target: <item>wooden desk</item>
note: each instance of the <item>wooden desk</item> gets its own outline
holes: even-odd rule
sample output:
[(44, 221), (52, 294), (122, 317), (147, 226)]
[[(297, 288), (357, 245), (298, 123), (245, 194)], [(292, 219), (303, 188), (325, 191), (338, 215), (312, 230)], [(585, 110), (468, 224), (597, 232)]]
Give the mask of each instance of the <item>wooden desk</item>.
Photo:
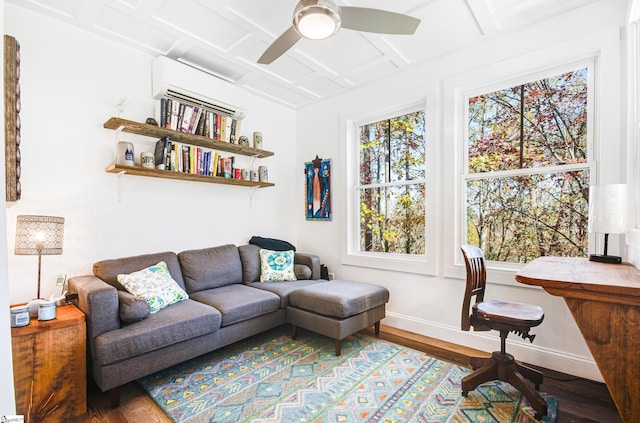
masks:
[(25, 416), (25, 422), (32, 421), (62, 422), (86, 412), (86, 369), (85, 358), (86, 342), (85, 315), (73, 305), (57, 306), (55, 319), (42, 322), (33, 317), (28, 326), (11, 328), (14, 378), (17, 413)]
[(528, 264), (517, 273), (516, 280), (524, 284), (542, 286), (550, 295), (563, 296), (600, 370), (623, 421), (629, 423), (640, 422), (640, 270), (629, 264), (610, 264), (598, 263), (579, 258), (542, 257)]

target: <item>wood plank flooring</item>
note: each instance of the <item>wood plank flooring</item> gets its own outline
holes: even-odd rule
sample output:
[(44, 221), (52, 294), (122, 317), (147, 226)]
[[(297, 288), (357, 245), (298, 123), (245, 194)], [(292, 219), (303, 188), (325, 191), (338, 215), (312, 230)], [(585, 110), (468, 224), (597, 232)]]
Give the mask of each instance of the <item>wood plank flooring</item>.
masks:
[[(544, 374), (544, 381), (540, 390), (556, 397), (559, 403), (557, 423), (621, 423), (622, 421), (604, 384), (545, 369), (539, 368)], [(139, 385), (134, 382), (122, 387), (120, 408), (110, 409), (110, 399), (108, 393), (102, 393), (91, 382), (89, 386), (87, 414), (70, 421), (74, 423), (136, 423), (140, 422), (151, 423), (171, 423), (171, 421)], [(484, 352), (389, 327), (381, 326), (380, 338), (424, 352), (428, 355), (468, 367), (470, 356), (490, 355)], [(373, 335), (373, 330), (368, 329), (363, 332)]]

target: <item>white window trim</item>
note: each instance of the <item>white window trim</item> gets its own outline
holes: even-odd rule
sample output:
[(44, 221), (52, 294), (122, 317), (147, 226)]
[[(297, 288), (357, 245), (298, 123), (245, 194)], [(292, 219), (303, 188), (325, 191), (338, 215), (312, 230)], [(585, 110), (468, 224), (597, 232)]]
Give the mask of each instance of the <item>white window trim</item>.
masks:
[[(437, 231), (437, 175), (439, 175), (436, 144), (437, 119), (436, 85), (432, 84), (422, 98), (398, 105), (387, 105), (369, 113), (347, 117), (341, 120), (345, 125), (344, 129), (345, 179), (346, 203), (342, 231), (344, 240), (342, 244), (341, 259), (342, 264), (402, 272), (432, 275), (437, 274), (437, 253), (440, 242)], [(384, 253), (364, 252), (359, 251), (359, 222), (353, 217), (358, 215), (359, 199), (355, 187), (358, 176), (359, 162), (358, 146), (359, 141), (356, 129), (358, 125), (412, 112), (421, 109), (425, 110), (425, 143), (426, 165), (425, 180), (425, 256)]]
[[(623, 174), (610, 176), (611, 181), (603, 181), (599, 174), (601, 160), (605, 156), (605, 161), (610, 162), (612, 156), (620, 157), (617, 151), (604, 153), (597, 148), (598, 142), (606, 133), (606, 138), (620, 136), (620, 124), (613, 119), (615, 112), (619, 110), (619, 93), (602, 93), (602, 79), (616, 82), (613, 78), (619, 75), (619, 34), (612, 31), (592, 35), (588, 38), (564, 43), (479, 69), (473, 72), (445, 80), (443, 93), (444, 105), (443, 127), (444, 145), (444, 162), (447, 166), (443, 175), (443, 191), (453, 193), (444, 199), (443, 230), (443, 273), (444, 277), (465, 278), (465, 270), (459, 246), (462, 242), (462, 205), (465, 201), (462, 178), (463, 154), (466, 154), (466, 126), (464, 121), (466, 101), (470, 96), (493, 91), (491, 87), (503, 88), (511, 82), (520, 83), (532, 80), (535, 75), (551, 75), (554, 70), (571, 68), (575, 69), (576, 65), (594, 63), (589, 72), (590, 85), (589, 114), (591, 129), (589, 143), (590, 176), (591, 184), (618, 182)], [(488, 280), (493, 283), (524, 287), (513, 280), (516, 273), (525, 264), (489, 262), (487, 264)], [(604, 106), (608, 108), (609, 113), (599, 113)], [(620, 84), (610, 82), (609, 87), (617, 88)], [(572, 58), (567, 60), (567, 52), (572, 52)], [(595, 245), (590, 236), (589, 245)]]

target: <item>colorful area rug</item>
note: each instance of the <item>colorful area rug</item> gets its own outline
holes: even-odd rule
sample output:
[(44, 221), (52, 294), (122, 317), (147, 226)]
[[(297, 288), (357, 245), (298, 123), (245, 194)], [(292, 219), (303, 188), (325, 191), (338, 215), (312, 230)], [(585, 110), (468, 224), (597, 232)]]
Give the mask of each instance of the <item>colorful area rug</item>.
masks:
[[(460, 381), (471, 370), (427, 356), (423, 353), (361, 334), (354, 335), (342, 341), (342, 356), (335, 357), (334, 340), (306, 331), (301, 331), (297, 340), (292, 340), (286, 326), (248, 339), (139, 380), (140, 384), (175, 422), (311, 422), (315, 423), (342, 422), (470, 422), (533, 422), (535, 413), (524, 398), (509, 384), (498, 382), (483, 384), (465, 398), (461, 396)], [(555, 422), (557, 406), (555, 398), (544, 395), (550, 410), (543, 422)]]

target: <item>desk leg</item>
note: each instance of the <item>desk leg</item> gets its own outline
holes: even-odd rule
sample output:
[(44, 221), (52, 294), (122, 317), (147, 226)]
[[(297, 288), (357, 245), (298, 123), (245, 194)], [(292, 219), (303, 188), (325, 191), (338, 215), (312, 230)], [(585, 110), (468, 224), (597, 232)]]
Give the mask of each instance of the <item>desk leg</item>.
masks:
[(619, 412), (624, 422), (629, 423), (640, 422), (640, 307), (591, 300), (564, 297), (566, 302), (597, 364)]

